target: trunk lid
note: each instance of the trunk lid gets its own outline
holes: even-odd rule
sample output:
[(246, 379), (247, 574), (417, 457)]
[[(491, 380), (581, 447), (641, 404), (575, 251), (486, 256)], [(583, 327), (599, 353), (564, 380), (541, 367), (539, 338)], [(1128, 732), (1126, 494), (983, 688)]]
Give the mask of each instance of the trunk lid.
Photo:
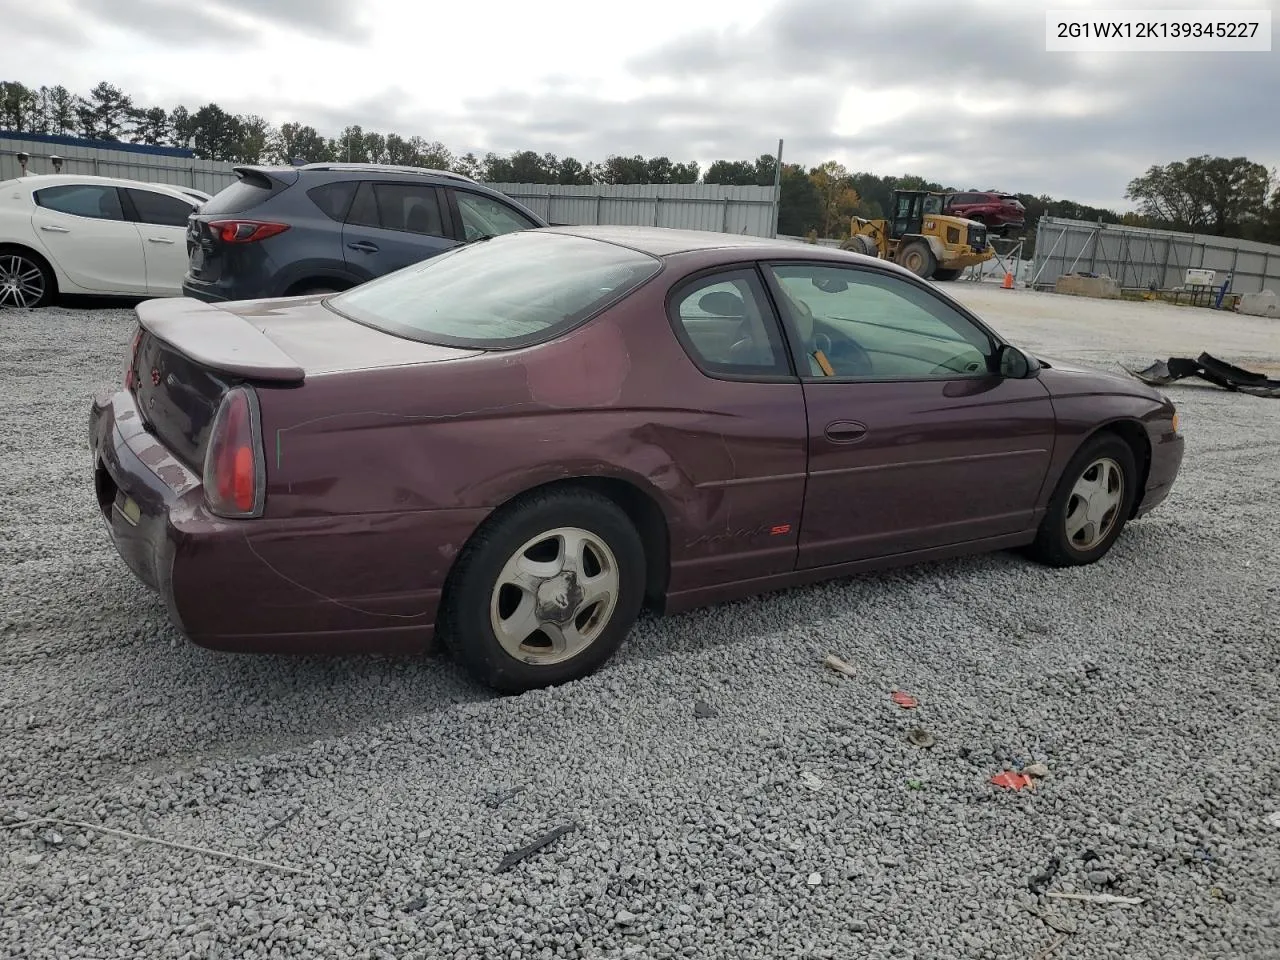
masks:
[(136, 308), (139, 325), (126, 379), (145, 426), (191, 469), (201, 470), (214, 418), (227, 390), (245, 382), (266, 390), (300, 388), (309, 377), (412, 364), (424, 364), (479, 355), (482, 351), (449, 348), (407, 341), (348, 320), (323, 307), (321, 296), (212, 305), (184, 297), (146, 301)]

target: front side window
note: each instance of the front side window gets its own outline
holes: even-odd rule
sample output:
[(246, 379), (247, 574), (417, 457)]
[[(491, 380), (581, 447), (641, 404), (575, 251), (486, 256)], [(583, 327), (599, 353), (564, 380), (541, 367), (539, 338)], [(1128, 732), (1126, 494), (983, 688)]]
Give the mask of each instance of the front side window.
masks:
[(534, 228), (538, 226), (507, 205), (490, 197), (466, 191), (456, 190), (455, 195), (463, 227), (465, 240), (470, 241), (486, 236), (493, 237), (515, 231)]
[(771, 375), (787, 373), (785, 354), (768, 301), (756, 274), (750, 270), (737, 270), (702, 277), (677, 290), (671, 301), (672, 319), (682, 342), (699, 367), (711, 375)]
[(185, 227), (194, 209), (194, 205), (178, 198), (152, 191), (131, 188), (126, 191), (137, 213), (139, 221), (146, 224)]
[(87, 218), (124, 221), (125, 217), (119, 195), (116, 187), (97, 184), (69, 184), (49, 187), (34, 192), (34, 199), (39, 206), (62, 213)]
[(804, 374), (816, 379), (901, 380), (944, 379), (986, 376), (996, 347), (987, 333), (931, 293), (906, 280), (876, 271), (812, 264), (780, 264), (769, 268), (781, 294), (781, 306)]
[(478, 349), (509, 349), (544, 342), (587, 320), (658, 273), (662, 263), (654, 257), (627, 248), (587, 238), (531, 232), (518, 232), (457, 248), (353, 288), (324, 301), (330, 308), (354, 321), (418, 342)]

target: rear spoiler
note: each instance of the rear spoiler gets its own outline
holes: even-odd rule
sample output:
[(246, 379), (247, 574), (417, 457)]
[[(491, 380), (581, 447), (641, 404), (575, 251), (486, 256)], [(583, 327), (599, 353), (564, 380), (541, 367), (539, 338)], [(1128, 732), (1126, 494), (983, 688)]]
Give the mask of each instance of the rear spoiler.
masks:
[(305, 370), (244, 317), (185, 296), (144, 301), (136, 307), (135, 312), (141, 327), (193, 362), (208, 369), (253, 380), (280, 383), (302, 383)]
[(299, 178), (298, 168), (284, 166), (238, 165), (232, 167), (232, 171), (242, 180), (246, 179), (252, 181), (256, 179), (269, 185), (273, 183), (283, 187), (293, 185)]

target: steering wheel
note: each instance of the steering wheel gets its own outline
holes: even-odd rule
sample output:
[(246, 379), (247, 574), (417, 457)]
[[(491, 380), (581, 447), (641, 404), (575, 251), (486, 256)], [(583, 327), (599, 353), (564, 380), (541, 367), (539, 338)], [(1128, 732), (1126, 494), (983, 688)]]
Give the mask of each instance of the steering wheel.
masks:
[[(868, 376), (874, 373), (871, 357), (865, 349), (853, 339), (846, 336), (835, 342), (827, 334), (815, 332), (805, 347), (811, 353), (819, 349), (838, 370), (838, 375), (849, 376)], [(804, 316), (810, 329), (814, 330), (816, 325), (813, 313), (809, 306), (800, 299), (792, 297), (791, 301), (795, 306), (796, 310)]]

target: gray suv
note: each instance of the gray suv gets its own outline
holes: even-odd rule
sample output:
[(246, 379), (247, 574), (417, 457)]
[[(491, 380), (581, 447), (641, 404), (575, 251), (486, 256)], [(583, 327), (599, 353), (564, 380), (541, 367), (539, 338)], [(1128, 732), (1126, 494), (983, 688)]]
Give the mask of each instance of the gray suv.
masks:
[(437, 170), (364, 164), (314, 164), (292, 167), (236, 166), (237, 180), (205, 203), (188, 221), (186, 244), (189, 261), (182, 292), (204, 301), (240, 300), (339, 291), (439, 254), (459, 244), (514, 231), (549, 226), (540, 216), (508, 197), (459, 174)]

